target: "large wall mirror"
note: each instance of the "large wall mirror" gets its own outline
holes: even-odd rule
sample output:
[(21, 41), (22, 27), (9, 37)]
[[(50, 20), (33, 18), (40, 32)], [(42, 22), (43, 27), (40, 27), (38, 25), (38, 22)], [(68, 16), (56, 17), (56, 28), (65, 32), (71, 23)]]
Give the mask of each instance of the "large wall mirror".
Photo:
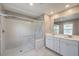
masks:
[(76, 13), (68, 16), (60, 17), (56, 19), (54, 19), (54, 26), (52, 26), (52, 30), (54, 34), (59, 34), (72, 35), (79, 35), (79, 13)]

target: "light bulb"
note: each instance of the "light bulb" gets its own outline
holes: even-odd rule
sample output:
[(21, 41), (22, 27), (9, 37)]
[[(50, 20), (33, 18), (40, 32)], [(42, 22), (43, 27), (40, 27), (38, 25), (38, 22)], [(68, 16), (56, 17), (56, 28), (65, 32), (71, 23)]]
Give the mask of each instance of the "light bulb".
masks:
[(67, 8), (71, 5), (67, 5), (65, 7)]
[(30, 3), (31, 6), (33, 6), (33, 3)]

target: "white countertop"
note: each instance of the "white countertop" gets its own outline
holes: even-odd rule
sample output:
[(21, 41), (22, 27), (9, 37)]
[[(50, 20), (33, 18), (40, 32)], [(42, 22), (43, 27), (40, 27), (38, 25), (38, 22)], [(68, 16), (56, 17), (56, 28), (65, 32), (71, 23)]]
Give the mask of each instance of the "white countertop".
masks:
[(50, 33), (46, 33), (46, 36), (49, 36), (61, 38), (71, 40), (79, 41), (79, 36), (74, 35), (70, 35), (58, 34), (54, 34), (54, 35)]

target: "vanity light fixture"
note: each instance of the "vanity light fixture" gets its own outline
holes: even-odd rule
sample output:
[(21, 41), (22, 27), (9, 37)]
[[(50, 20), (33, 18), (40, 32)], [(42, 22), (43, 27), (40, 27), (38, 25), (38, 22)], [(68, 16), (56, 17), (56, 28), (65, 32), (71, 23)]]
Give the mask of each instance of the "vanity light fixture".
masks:
[(67, 8), (71, 5), (68, 4), (64, 6), (66, 7), (64, 8)]

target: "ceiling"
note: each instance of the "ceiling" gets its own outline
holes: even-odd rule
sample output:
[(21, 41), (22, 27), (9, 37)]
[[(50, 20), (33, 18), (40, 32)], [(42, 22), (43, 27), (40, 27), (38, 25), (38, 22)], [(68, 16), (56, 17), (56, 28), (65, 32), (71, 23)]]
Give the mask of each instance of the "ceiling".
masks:
[(4, 3), (3, 5), (5, 9), (6, 10), (18, 13), (25, 15), (27, 15), (31, 17), (35, 18), (39, 17), (45, 13), (47, 13), (47, 14), (51, 12), (51, 11), (56, 12), (58, 12), (65, 9), (65, 5), (69, 4), (70, 6), (71, 7), (77, 4), (75, 3), (69, 3), (71, 4), (67, 3), (34, 3), (34, 5), (32, 6), (28, 3)]

